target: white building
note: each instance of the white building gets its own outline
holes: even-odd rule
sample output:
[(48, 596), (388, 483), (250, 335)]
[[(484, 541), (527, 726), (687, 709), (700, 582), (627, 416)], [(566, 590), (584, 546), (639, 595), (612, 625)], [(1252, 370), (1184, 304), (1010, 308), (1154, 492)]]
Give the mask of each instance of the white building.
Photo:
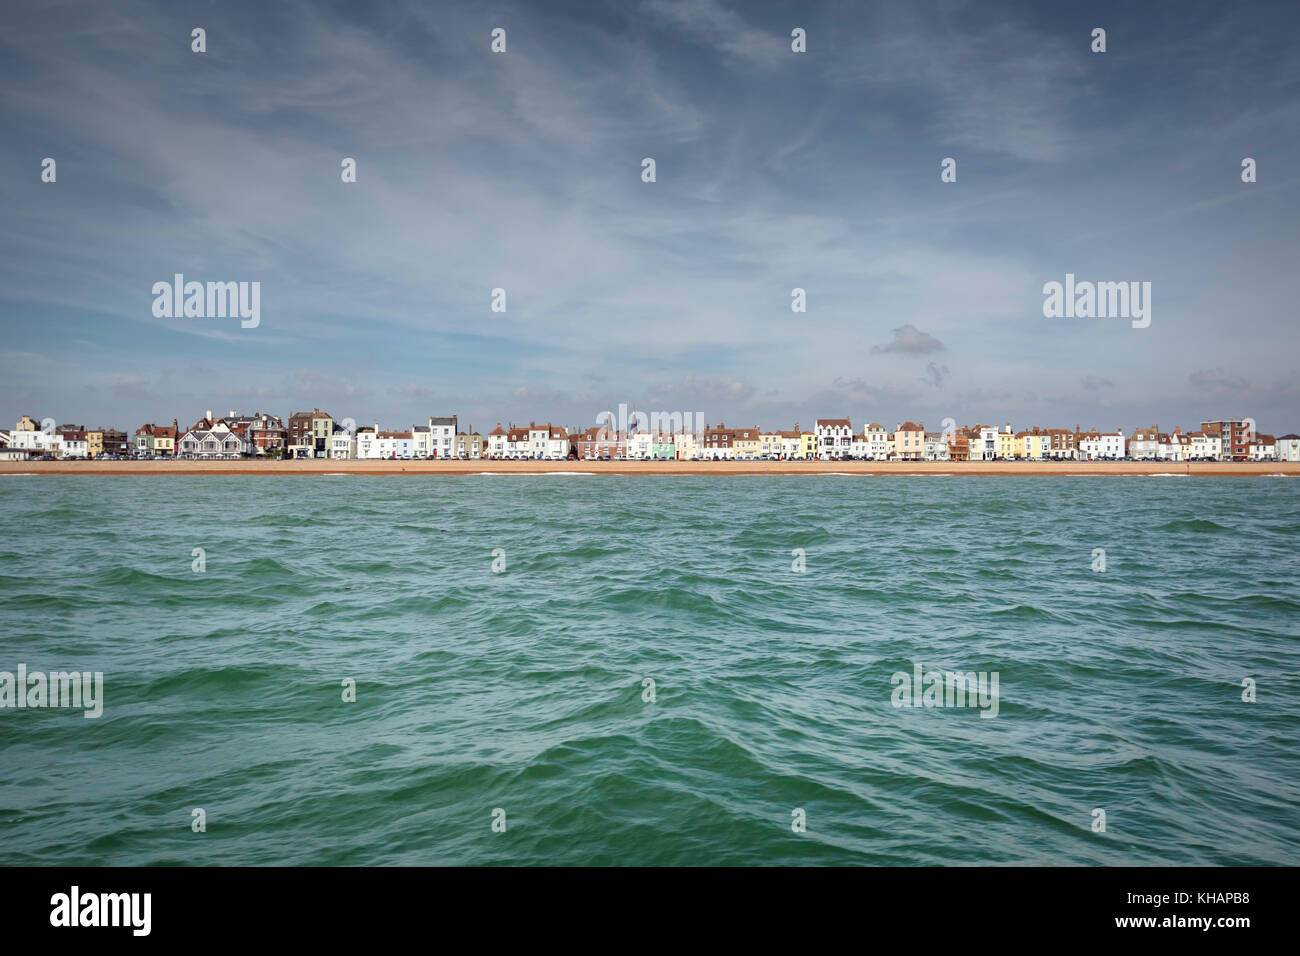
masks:
[(534, 459), (562, 460), (568, 457), (570, 443), (567, 432), (564, 428), (547, 423), (543, 425), (530, 423), (523, 448), (519, 449), (521, 456)]
[(1274, 436), (1257, 433), (1255, 439), (1247, 444), (1249, 461), (1273, 461), (1277, 459), (1276, 445)]
[(411, 430), (415, 457), (424, 458), (449, 458), (454, 456), (454, 448), (457, 425), (457, 415), (448, 417), (429, 417), (427, 425), (421, 426), (413, 426)]
[(176, 456), (181, 458), (196, 459), (227, 459), (241, 457), (246, 451), (246, 444), (242, 438), (220, 420), (212, 428), (187, 431), (177, 442)]
[(693, 431), (684, 430), (672, 434), (672, 440), (674, 447), (674, 455), (677, 460), (691, 460), (700, 458), (702, 451), (699, 437)]
[(1188, 434), (1191, 444), (1189, 452), (1190, 457), (1195, 460), (1222, 460), (1222, 439), (1220, 435), (1201, 431), (1195, 431)]
[(1126, 440), (1121, 431), (1114, 433), (1101, 433), (1093, 432), (1080, 435), (1078, 445), (1078, 457), (1087, 460), (1112, 460), (1124, 457)]
[(873, 422), (864, 427), (863, 437), (865, 446), (865, 458), (878, 461), (888, 460), (891, 450), (890, 433), (882, 425)]
[(800, 430), (797, 426), (793, 429), (780, 431), (780, 455), (787, 460), (798, 460), (804, 458), (804, 444)]
[(10, 433), (9, 448), (37, 454), (53, 453), (57, 448), (58, 435), (42, 431), (22, 430), (16, 429)]
[(1137, 460), (1150, 460), (1158, 458), (1160, 442), (1157, 429), (1153, 427), (1136, 430), (1128, 443), (1130, 457)]
[(1292, 433), (1280, 437), (1275, 440), (1275, 453), (1278, 461), (1295, 462), (1300, 461), (1300, 436)]
[(999, 429), (995, 426), (985, 426), (977, 424), (960, 430), (957, 434), (967, 438), (967, 461), (991, 461), (997, 458), (998, 452), (998, 437)]
[(88, 458), (88, 440), (85, 431), (68, 431), (57, 434), (56, 439), (55, 451), (59, 458)]
[(845, 457), (850, 453), (853, 437), (853, 432), (850, 419), (816, 419), (814, 431), (817, 437), (818, 454), (823, 458), (834, 458)]
[(336, 460), (348, 460), (357, 458), (357, 439), (355, 435), (345, 431), (336, 431), (331, 436), (329, 442), (329, 458)]
[(626, 444), (626, 456), (631, 459), (647, 459), (653, 457), (654, 446), (658, 443), (654, 433), (648, 432), (636, 432), (628, 436)]
[(927, 461), (949, 461), (949, 448), (945, 433), (929, 431), (924, 433), (923, 458)]
[(1174, 461), (1179, 462), (1187, 460), (1190, 456), (1191, 442), (1189, 436), (1183, 434), (1177, 429), (1172, 433), (1159, 435), (1159, 442), (1157, 456), (1160, 460)]
[(376, 423), (374, 430), (361, 431), (356, 434), (356, 458), (361, 459), (408, 459), (414, 457), (414, 440), (411, 431), (381, 431)]

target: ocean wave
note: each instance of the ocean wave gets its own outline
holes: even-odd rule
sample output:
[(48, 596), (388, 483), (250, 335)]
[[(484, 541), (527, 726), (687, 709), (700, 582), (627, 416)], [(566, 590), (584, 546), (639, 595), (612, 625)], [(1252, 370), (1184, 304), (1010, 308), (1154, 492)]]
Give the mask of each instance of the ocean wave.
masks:
[(1156, 530), (1165, 531), (1187, 531), (1207, 533), (1229, 532), (1231, 529), (1208, 519), (1175, 519), (1157, 527)]

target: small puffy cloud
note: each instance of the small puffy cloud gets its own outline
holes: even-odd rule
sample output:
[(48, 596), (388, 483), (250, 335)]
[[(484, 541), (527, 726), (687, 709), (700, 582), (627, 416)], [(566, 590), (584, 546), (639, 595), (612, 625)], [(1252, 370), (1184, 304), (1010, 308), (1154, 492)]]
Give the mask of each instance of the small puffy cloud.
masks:
[(944, 382), (950, 373), (949, 368), (945, 365), (940, 366), (933, 362), (927, 364), (926, 372), (921, 381), (937, 389), (942, 389)]
[(893, 330), (893, 339), (884, 346), (872, 346), (871, 353), (890, 353), (923, 354), (944, 351), (944, 345), (936, 338), (920, 330), (912, 324), (906, 324)]

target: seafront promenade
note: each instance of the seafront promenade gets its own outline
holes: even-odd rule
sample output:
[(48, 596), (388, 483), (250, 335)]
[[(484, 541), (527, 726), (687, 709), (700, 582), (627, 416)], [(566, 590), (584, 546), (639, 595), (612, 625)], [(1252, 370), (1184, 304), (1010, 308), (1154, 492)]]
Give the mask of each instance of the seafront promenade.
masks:
[(226, 460), (166, 460), (126, 461), (92, 460), (0, 462), (0, 475), (267, 475), (475, 475), (479, 474), (714, 475), (890, 475), (1117, 476), (1128, 475), (1229, 476), (1300, 475), (1300, 462), (1044, 461), (908, 462), (797, 460), (678, 461), (588, 460), (344, 460), (310, 459), (275, 461), (248, 459)]

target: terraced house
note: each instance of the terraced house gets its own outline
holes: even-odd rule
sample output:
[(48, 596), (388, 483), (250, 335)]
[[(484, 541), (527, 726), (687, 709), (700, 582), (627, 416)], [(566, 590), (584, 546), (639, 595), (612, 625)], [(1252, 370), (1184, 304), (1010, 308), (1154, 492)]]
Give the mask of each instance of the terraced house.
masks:
[(1277, 459), (1276, 442), (1274, 435), (1257, 433), (1254, 439), (1247, 443), (1247, 456), (1250, 461), (1272, 461)]
[(428, 420), (429, 438), (429, 456), (437, 458), (446, 458), (452, 456), (457, 432), (457, 415), (438, 417), (430, 416)]
[(627, 440), (628, 457), (638, 460), (672, 460), (675, 456), (675, 450), (672, 435), (654, 429), (630, 434)]
[(1079, 458), (1086, 460), (1102, 460), (1123, 458), (1125, 453), (1125, 436), (1119, 431), (1112, 433), (1100, 433), (1095, 428), (1087, 432), (1080, 432), (1076, 437)]
[(126, 455), (128, 447), (128, 439), (125, 432), (101, 426), (98, 428), (87, 432), (88, 442), (88, 451), (93, 458), (104, 455), (115, 456)]
[(698, 435), (692, 431), (684, 429), (673, 434), (672, 438), (674, 449), (674, 457), (678, 460), (696, 460), (700, 458), (702, 453), (702, 435)]
[(816, 419), (814, 430), (817, 439), (817, 454), (824, 458), (839, 458), (849, 456), (853, 438), (853, 430), (848, 417), (833, 419)]
[(336, 422), (329, 413), (313, 408), (311, 412), (297, 412), (290, 417), (287, 432), (288, 452), (292, 457), (324, 458), (332, 452), (331, 438), (337, 427)]
[(1129, 457), (1138, 460), (1157, 460), (1160, 455), (1160, 434), (1158, 425), (1154, 425), (1147, 428), (1140, 428), (1135, 430), (1128, 440)]
[(576, 457), (583, 460), (607, 460), (626, 456), (626, 435), (615, 430), (600, 426), (594, 426), (570, 435), (570, 442), (576, 453)]
[(1079, 428), (1077, 424), (1075, 430), (1059, 428), (1049, 428), (1045, 430), (1049, 440), (1044, 457), (1060, 460), (1071, 460), (1077, 458), (1076, 436)]
[(783, 430), (778, 433), (781, 439), (781, 454), (783, 458), (790, 460), (796, 460), (804, 457), (804, 445), (803, 434), (797, 422), (792, 430)]
[(188, 459), (230, 459), (242, 457), (247, 451), (247, 445), (244, 439), (222, 419), (212, 420), (210, 411), (207, 416), (184, 434), (177, 443), (176, 453), (178, 457)]
[(88, 446), (87, 433), (83, 426), (63, 426), (59, 431), (57, 454), (62, 458), (88, 458)]
[(893, 460), (910, 461), (919, 461), (924, 457), (925, 449), (925, 432), (923, 423), (908, 421), (899, 424), (893, 435), (893, 448), (891, 456)]
[(757, 459), (761, 454), (761, 431), (756, 425), (752, 428), (727, 428), (723, 422), (716, 426), (706, 426), (703, 438), (703, 458), (710, 460)]
[(486, 442), (482, 436), (472, 430), (472, 425), (469, 431), (459, 433), (455, 436), (454, 455), (458, 458), (478, 459), (487, 455)]
[(1211, 435), (1198, 430), (1188, 434), (1191, 444), (1189, 454), (1193, 460), (1219, 460), (1222, 455), (1222, 445), (1221, 438), (1217, 435)]
[(141, 426), (134, 434), (134, 450), (136, 455), (143, 457), (172, 457), (176, 455), (177, 437), (180, 430), (177, 422), (174, 418), (172, 426), (161, 426), (151, 423)]
[(1176, 427), (1172, 433), (1159, 435), (1159, 445), (1158, 456), (1161, 460), (1178, 461), (1184, 461), (1190, 456), (1190, 438), (1182, 433), (1180, 427)]
[(357, 439), (355, 434), (343, 430), (339, 430), (334, 432), (330, 439), (330, 450), (329, 457), (334, 460), (347, 460), (356, 459)]
[(754, 460), (761, 457), (761, 429), (756, 425), (751, 428), (733, 429), (733, 447), (736, 459), (749, 460)]
[(416, 458), (449, 458), (455, 454), (457, 416), (447, 417), (429, 417), (425, 426), (412, 426), (412, 432)]
[(411, 431), (384, 431), (376, 423), (373, 430), (367, 429), (359, 430), (357, 434), (356, 457), (360, 459), (406, 459), (414, 457), (414, 440)]
[(890, 438), (888, 430), (878, 423), (872, 422), (864, 427), (863, 436), (865, 447), (865, 455), (868, 460), (883, 461), (889, 459), (890, 449)]
[(560, 460), (569, 457), (570, 442), (567, 430), (549, 423), (542, 425), (530, 422), (523, 454), (528, 458), (537, 459)]
[(760, 435), (760, 455), (775, 459), (794, 459), (800, 456), (801, 445), (799, 427), (797, 422), (793, 430), (780, 430), (764, 432)]
[(288, 444), (288, 431), (281, 417), (262, 413), (254, 413), (248, 423), (244, 436), (252, 454), (269, 454), (283, 451)]

